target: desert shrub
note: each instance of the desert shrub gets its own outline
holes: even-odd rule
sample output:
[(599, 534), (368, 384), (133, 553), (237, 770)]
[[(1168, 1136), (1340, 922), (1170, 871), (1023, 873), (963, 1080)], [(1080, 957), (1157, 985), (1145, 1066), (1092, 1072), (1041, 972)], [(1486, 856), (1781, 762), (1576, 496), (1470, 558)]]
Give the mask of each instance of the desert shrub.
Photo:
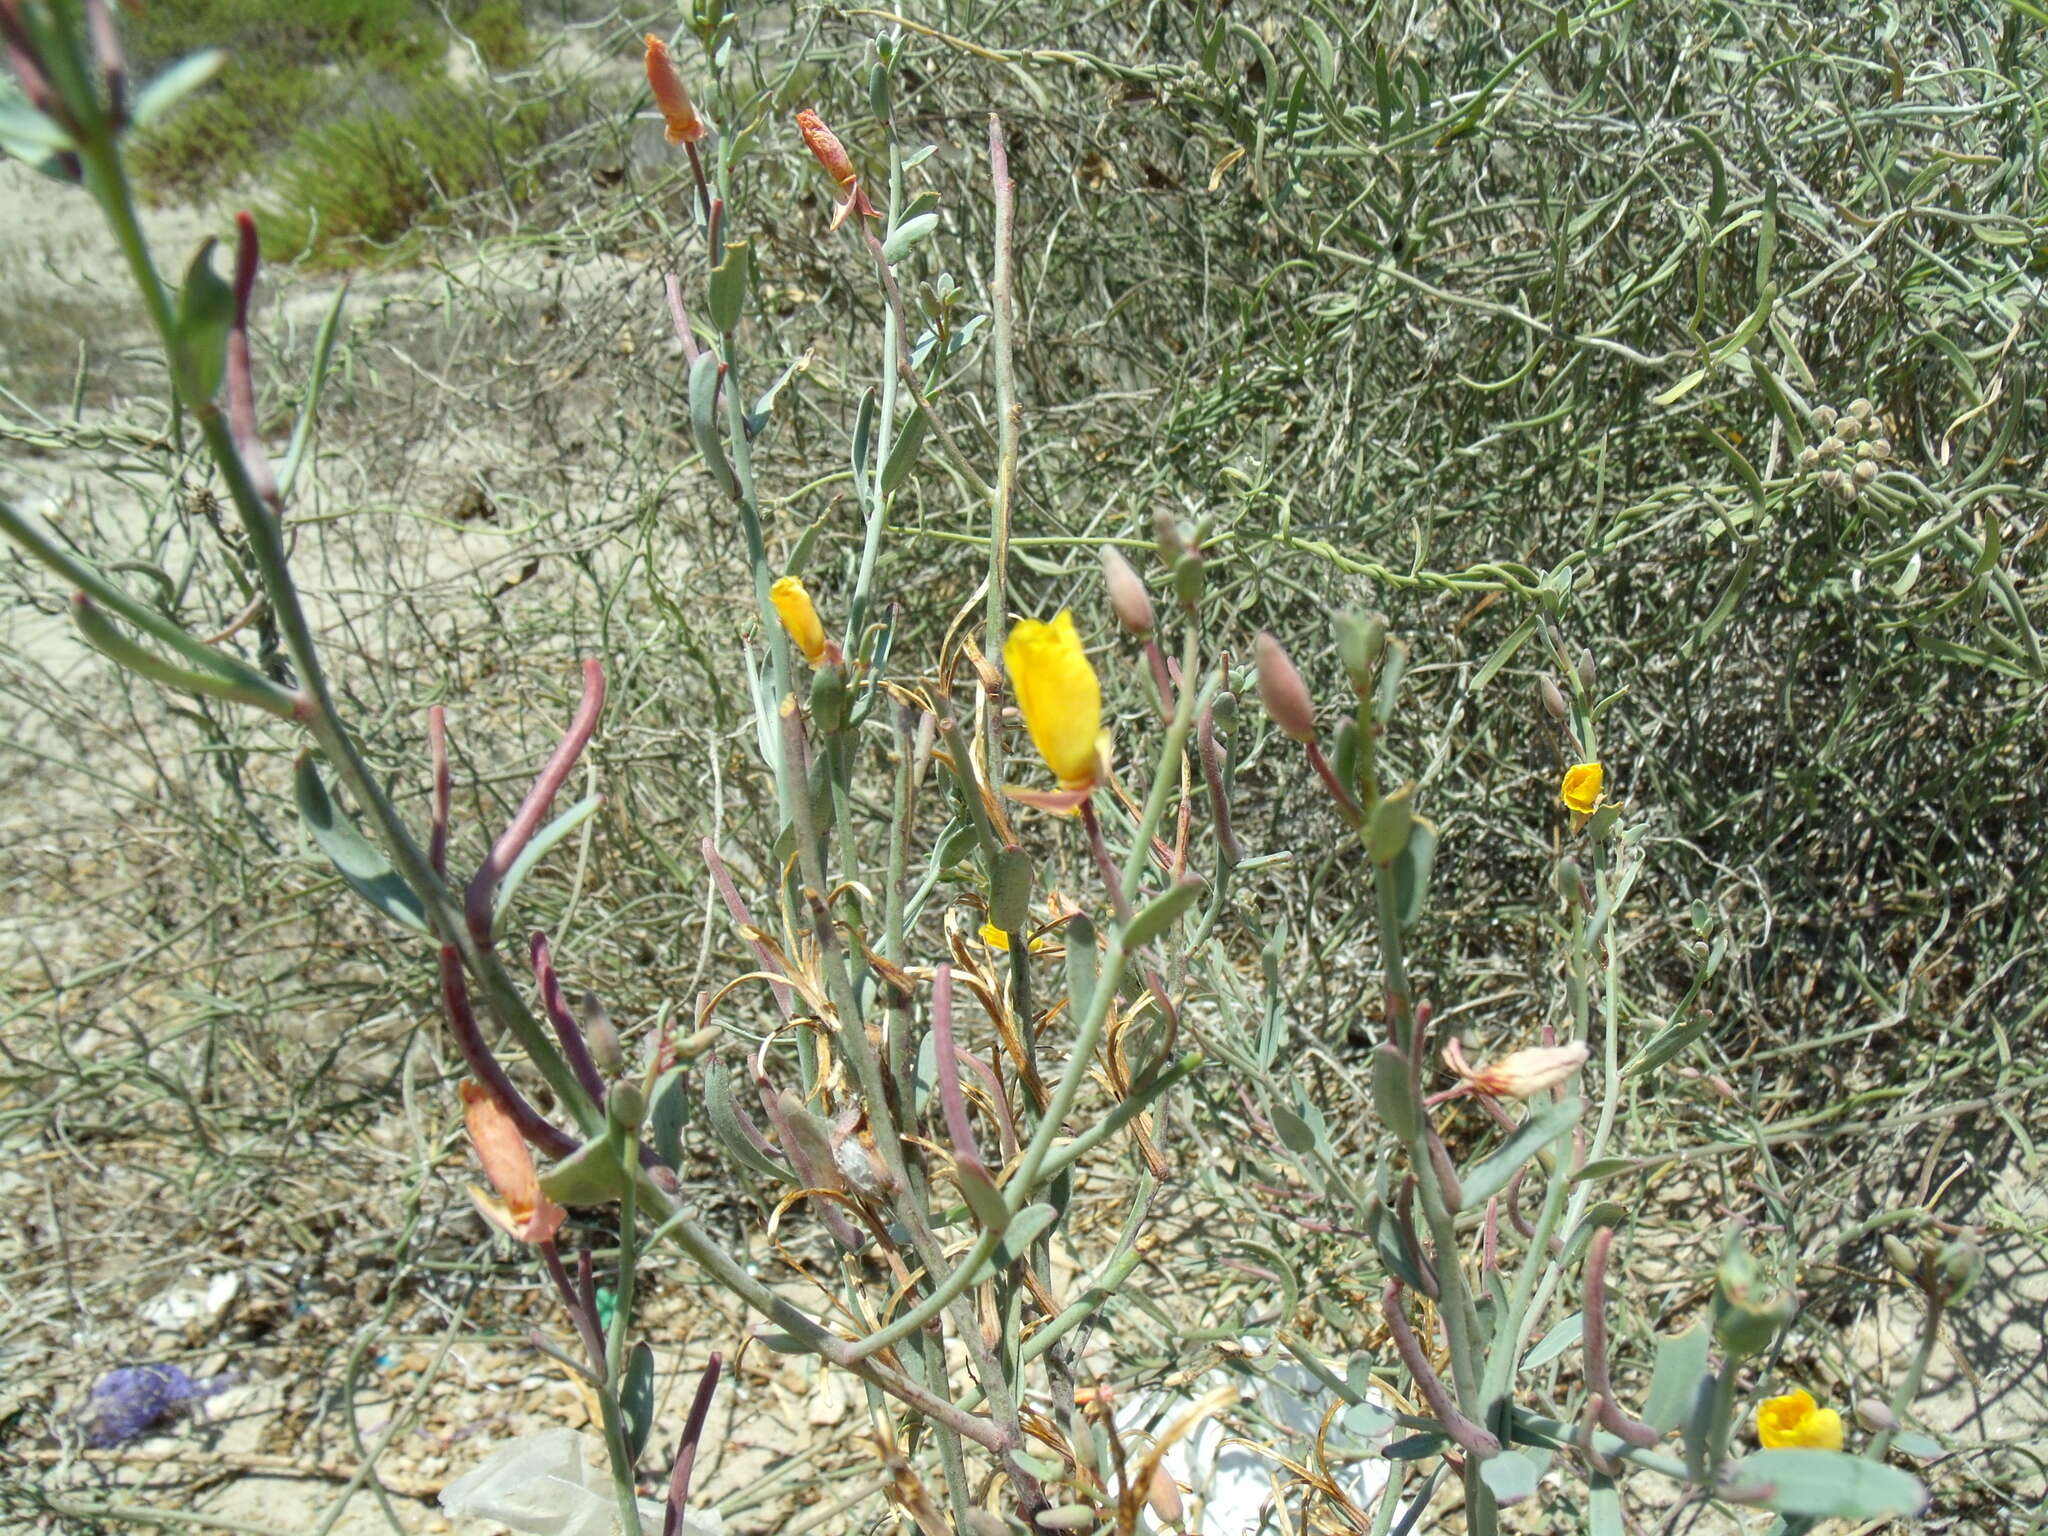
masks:
[(486, 191), (515, 206), (534, 194), (534, 172), (525, 164), (542, 142), (551, 113), (545, 104), (508, 98), (493, 91), (436, 82), (407, 91), (402, 106), (361, 108), (299, 132), (278, 160), (260, 225), (267, 254), (289, 260), (308, 254), (346, 260), (357, 247), (387, 245), (431, 227), (457, 201)]
[[(182, 2), (147, 8), (131, 42), (142, 68), (153, 71), (203, 47), (222, 48), (228, 58), (217, 80), (170, 117), (138, 137), (131, 159), (147, 193), (160, 199), (204, 197), (230, 183), (261, 178), (275, 156), (285, 155), (284, 174), (292, 175), (307, 153), (346, 174), (354, 186), (392, 169), (384, 148), (387, 129), (449, 130), (474, 137), (443, 98), (450, 25), (473, 45), (489, 71), (523, 70), (534, 58), (519, 0), (465, 0), (445, 11), (414, 0), (324, 0), (286, 7), (246, 0), (224, 5)], [(367, 100), (383, 122), (352, 134), (344, 128), (321, 149), (308, 151), (305, 143), (333, 118), (348, 119)], [(337, 166), (347, 144), (359, 144), (368, 158), (360, 167)], [(407, 111), (377, 107), (379, 101), (417, 95), (428, 99)], [(393, 192), (394, 206), (408, 206), (410, 192)]]

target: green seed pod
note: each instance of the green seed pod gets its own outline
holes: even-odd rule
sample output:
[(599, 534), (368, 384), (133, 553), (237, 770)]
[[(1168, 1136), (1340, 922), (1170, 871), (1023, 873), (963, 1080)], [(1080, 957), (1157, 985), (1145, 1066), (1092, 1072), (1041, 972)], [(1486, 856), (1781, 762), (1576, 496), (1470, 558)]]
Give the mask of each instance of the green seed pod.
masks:
[(1378, 864), (1390, 864), (1406, 847), (1415, 825), (1409, 804), (1413, 784), (1381, 799), (1373, 811), (1368, 840), (1370, 857)]
[(1198, 551), (1188, 550), (1173, 564), (1173, 577), (1176, 595), (1183, 606), (1192, 611), (1199, 603), (1204, 592), (1205, 572), (1203, 559)]
[(1556, 874), (1556, 887), (1559, 895), (1568, 906), (1576, 906), (1584, 901), (1585, 885), (1582, 869), (1574, 859), (1568, 857), (1560, 860)]
[(1215, 726), (1227, 733), (1237, 724), (1240, 708), (1237, 695), (1226, 688), (1216, 696), (1212, 708)]
[(843, 729), (847, 724), (851, 707), (851, 694), (844, 668), (839, 665), (825, 665), (813, 674), (809, 695), (809, 704), (813, 722), (821, 732), (829, 734)]
[(1764, 1303), (1736, 1299), (1725, 1290), (1716, 1299), (1713, 1322), (1715, 1336), (1730, 1355), (1739, 1358), (1758, 1354), (1770, 1348), (1796, 1311), (1796, 1304), (1790, 1294), (1782, 1294)]
[(1157, 549), (1162, 562), (1170, 568), (1177, 564), (1180, 558), (1190, 552), (1186, 538), (1176, 518), (1169, 512), (1162, 509), (1154, 514), (1153, 524)]
[(1760, 1294), (1762, 1272), (1737, 1235), (1732, 1233), (1716, 1270), (1716, 1290), (1712, 1305), (1712, 1324), (1715, 1335), (1732, 1356), (1739, 1358), (1767, 1350), (1796, 1312), (1796, 1300), (1789, 1291), (1767, 1296)]
[(1403, 1142), (1413, 1139), (1420, 1127), (1419, 1110), (1412, 1095), (1409, 1060), (1394, 1045), (1387, 1043), (1374, 1048), (1372, 1067), (1372, 1088), (1375, 1105), (1383, 1125)]
[(1354, 720), (1347, 717), (1340, 720), (1335, 739), (1333, 767), (1339, 783), (1352, 792), (1358, 781), (1360, 742), (1358, 729)]
[(1083, 1411), (1077, 1408), (1068, 1420), (1068, 1443), (1078, 1467), (1091, 1472), (1100, 1470), (1094, 1458), (1094, 1436)]
[(1937, 1255), (1936, 1263), (1945, 1288), (1945, 1299), (1949, 1301), (1959, 1300), (1973, 1288), (1983, 1272), (1984, 1262), (1982, 1253), (1974, 1244), (1965, 1239), (1956, 1239), (1946, 1244)]
[(1549, 675), (1539, 675), (1538, 684), (1540, 701), (1544, 710), (1552, 719), (1561, 721), (1567, 718), (1569, 711), (1567, 703), (1555, 681)]
[(1895, 1236), (1885, 1235), (1882, 1245), (1887, 1257), (1900, 1277), (1909, 1283), (1917, 1285), (1921, 1282), (1921, 1257), (1915, 1250)]
[(586, 991), (580, 997), (581, 1026), (593, 1061), (604, 1076), (617, 1076), (625, 1070), (626, 1064), (619, 1036), (604, 1005), (594, 993)]
[(612, 1123), (626, 1130), (636, 1130), (645, 1119), (647, 1108), (646, 1097), (639, 1087), (628, 1079), (612, 1083), (607, 1095), (605, 1107), (607, 1115)]
[(1336, 614), (1334, 623), (1341, 662), (1353, 689), (1362, 698), (1368, 697), (1372, 690), (1375, 672), (1385, 648), (1386, 620), (1377, 613), (1361, 615), (1349, 608)]
[(708, 1026), (695, 1031), (677, 1044), (677, 1055), (684, 1060), (695, 1060), (714, 1048), (721, 1037), (721, 1031), (715, 1026)]
[(1029, 905), (1034, 879), (1033, 863), (1029, 855), (1020, 845), (1000, 849), (995, 859), (991, 876), (990, 923), (1007, 934), (1021, 934), (1029, 925)]

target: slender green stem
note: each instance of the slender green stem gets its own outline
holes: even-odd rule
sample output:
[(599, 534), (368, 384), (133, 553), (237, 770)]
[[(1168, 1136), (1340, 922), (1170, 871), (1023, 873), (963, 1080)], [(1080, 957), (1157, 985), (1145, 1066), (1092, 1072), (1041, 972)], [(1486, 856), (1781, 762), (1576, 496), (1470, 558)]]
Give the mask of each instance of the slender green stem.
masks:
[[(462, 954), (466, 967), (480, 980), (491, 1013), (510, 1030), (586, 1134), (602, 1130), (602, 1108), (592, 1103), (494, 952), (471, 935), (459, 901), (447, 889), (396, 811), (336, 710), (313, 633), (290, 570), (279, 525), (257, 490), (217, 406), (189, 400), (200, 423), (205, 444), (228, 488), (271, 609), (305, 697), (299, 715), (363, 811), (373, 820), (402, 877), (421, 899), (438, 932)], [(109, 137), (81, 146), (88, 179), (147, 303), (175, 375), (180, 372), (182, 352), (174, 315), (143, 238), (118, 150)]]
[[(625, 1533), (639, 1530), (638, 1503), (634, 1472), (635, 1460), (620, 1407), (627, 1376), (627, 1344), (633, 1307), (637, 1237), (636, 1224), (637, 1180), (628, 1179), (620, 1204), (618, 1266), (614, 1305), (607, 1344), (605, 1379), (599, 1392), (604, 1429), (609, 1447), (609, 1461)], [(623, 1138), (623, 1164), (630, 1169), (638, 1166), (638, 1138), (629, 1131)]]
[(1924, 1331), (1912, 1361), (1888, 1402), (1891, 1424), (1875, 1434), (1864, 1454), (1866, 1460), (1882, 1462), (1917, 1396), (1938, 1341), (1945, 1305), (1940, 1295), (1930, 1294), (1927, 1300), (1927, 1314)]

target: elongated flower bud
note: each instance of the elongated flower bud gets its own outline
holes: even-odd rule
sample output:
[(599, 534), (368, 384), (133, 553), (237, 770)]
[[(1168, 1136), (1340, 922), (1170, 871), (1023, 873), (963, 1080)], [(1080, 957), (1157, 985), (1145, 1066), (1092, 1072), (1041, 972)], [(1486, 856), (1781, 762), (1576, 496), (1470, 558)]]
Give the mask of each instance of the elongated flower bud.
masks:
[(646, 37), (645, 67), (647, 79), (656, 104), (666, 122), (666, 139), (671, 144), (696, 143), (708, 132), (705, 122), (697, 111), (664, 43), (650, 32)]
[(1255, 640), (1255, 653), (1258, 692), (1268, 713), (1284, 734), (1303, 744), (1316, 741), (1313, 704), (1303, 679), (1277, 639), (1269, 631), (1260, 631)]
[(1541, 675), (1539, 679), (1539, 693), (1542, 705), (1551, 718), (1561, 721), (1567, 717), (1568, 706), (1557, 684), (1547, 675)]
[(805, 145), (828, 175), (842, 191), (851, 191), (858, 177), (849, 154), (833, 131), (810, 109), (802, 109), (796, 115), (796, 122)]
[(1101, 549), (1101, 561), (1110, 605), (1117, 620), (1133, 634), (1141, 638), (1149, 637), (1156, 627), (1156, 614), (1143, 580), (1116, 548), (1106, 545)]
[(1028, 619), (1019, 623), (1006, 641), (1003, 661), (1030, 738), (1065, 790), (1089, 789), (1101, 780), (1105, 746), (1102, 733), (1100, 684), (1067, 611), (1061, 610), (1050, 624)]
[(828, 643), (823, 627), (811, 598), (801, 579), (787, 574), (773, 583), (770, 590), (771, 601), (787, 633), (812, 666), (820, 665), (826, 660)]

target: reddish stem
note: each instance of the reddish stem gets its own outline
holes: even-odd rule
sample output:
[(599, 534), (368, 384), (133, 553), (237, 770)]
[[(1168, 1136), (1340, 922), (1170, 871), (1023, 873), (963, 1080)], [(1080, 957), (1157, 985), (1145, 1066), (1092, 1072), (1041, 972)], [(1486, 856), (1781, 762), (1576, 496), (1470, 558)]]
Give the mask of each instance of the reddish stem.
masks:
[(490, 948), (495, 894), (499, 883), (541, 826), (552, 802), (595, 732), (605, 699), (605, 679), (602, 664), (592, 658), (584, 663), (583, 693), (570, 727), (535, 781), (510, 824), (500, 836), (465, 892), (465, 911), (472, 935), (481, 947)]
[(1337, 804), (1341, 815), (1354, 828), (1363, 822), (1363, 814), (1353, 797), (1341, 783), (1317, 743), (1311, 740), (1303, 743), (1308, 759)]
[(688, 364), (694, 364), (699, 352), (690, 322), (679, 279), (675, 273), (664, 275), (664, 284), (674, 328)]
[(595, 1104), (603, 1105), (605, 1097), (605, 1083), (589, 1053), (583, 1032), (567, 1006), (552, 960), (550, 946), (544, 933), (537, 931), (530, 936), (530, 957), (544, 1010), (554, 1027), (564, 1056), (578, 1080)]
[(429, 853), (430, 864), (436, 875), (446, 879), (452, 785), (447, 752), (445, 709), (436, 704), (429, 711), (428, 729), (433, 783), (433, 806)]
[(1617, 1403), (1610, 1379), (1609, 1342), (1605, 1316), (1605, 1274), (1614, 1233), (1611, 1227), (1600, 1227), (1592, 1237), (1583, 1271), (1583, 1338), (1587, 1387), (1598, 1401), (1597, 1418), (1603, 1427), (1628, 1443), (1645, 1449), (1657, 1445), (1661, 1438), (1654, 1428), (1623, 1414)]
[[(671, 1477), (663, 1526), (663, 1536), (681, 1536), (694, 1464), (704, 1431), (712, 1398), (720, 1375), (722, 1356), (713, 1352), (700, 1379), (681, 1439)], [(696, 153), (691, 145), (693, 161)]]
[(252, 484), (274, 516), (281, 512), (281, 495), (261, 437), (255, 409), (248, 323), (259, 258), (259, 242), (253, 218), (246, 211), (236, 214), (237, 240), (236, 267), (233, 287), (234, 317), (227, 339), (225, 381), (227, 426)]
[(1132, 918), (1132, 908), (1122, 889), (1122, 877), (1108, 848), (1092, 798), (1083, 800), (1079, 808), (1093, 855), (1120, 922), (1127, 925)]
[(1458, 1411), (1450, 1393), (1422, 1351), (1400, 1304), (1401, 1281), (1392, 1279), (1383, 1295), (1383, 1309), (1393, 1341), (1417, 1388), (1448, 1436), (1471, 1454), (1484, 1460), (1500, 1453), (1501, 1445), (1493, 1434)]
[(1203, 712), (1198, 725), (1199, 752), (1209, 796), (1217, 839), (1225, 870), (1239, 862), (1242, 855), (1234, 835), (1224, 779), (1224, 758), (1214, 735), (1213, 706)]
[[(700, 844), (700, 851), (708, 866), (725, 905), (733, 920), (747, 930), (759, 931), (747, 906), (737, 889), (712, 839), (705, 837)], [(769, 947), (761, 939), (749, 937), (748, 941), (763, 969), (772, 976), (782, 974), (781, 968)], [(780, 982), (771, 980), (771, 990), (785, 1020), (793, 1016), (793, 995), (789, 987)]]
[(942, 1107), (957, 1162), (986, 1178), (987, 1168), (980, 1156), (964, 1097), (961, 1091), (952, 1026), (952, 981), (950, 964), (941, 963), (935, 971), (932, 1010), (933, 1043), (939, 1077), (938, 1085)]

